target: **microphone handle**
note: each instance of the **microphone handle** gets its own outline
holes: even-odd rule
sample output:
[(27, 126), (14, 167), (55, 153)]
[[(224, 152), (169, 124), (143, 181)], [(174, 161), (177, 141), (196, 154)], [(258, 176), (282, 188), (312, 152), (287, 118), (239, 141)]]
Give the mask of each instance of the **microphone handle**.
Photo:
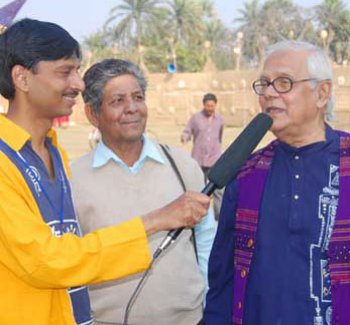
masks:
[[(184, 226), (180, 228), (174, 229), (168, 232), (167, 236), (164, 239), (156, 250), (154, 254), (153, 255), (153, 259), (156, 259), (166, 248), (172, 244), (184, 229)], [(211, 196), (217, 187), (213, 182), (209, 181), (201, 192), (202, 193), (208, 195), (206, 196)]]

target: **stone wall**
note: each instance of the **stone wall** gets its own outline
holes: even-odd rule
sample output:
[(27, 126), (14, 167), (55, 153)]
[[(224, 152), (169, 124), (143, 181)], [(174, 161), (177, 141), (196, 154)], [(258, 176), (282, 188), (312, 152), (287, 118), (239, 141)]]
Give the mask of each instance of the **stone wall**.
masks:
[[(147, 100), (149, 111), (149, 127), (172, 126), (170, 125), (182, 126), (192, 114), (201, 108), (203, 95), (208, 92), (216, 93), (219, 101), (218, 107), (223, 116), (227, 126), (240, 127), (244, 126), (259, 110), (257, 100), (257, 96), (253, 93), (251, 85), (258, 75), (258, 71), (252, 70), (243, 70), (239, 71), (225, 71), (194, 73), (156, 74), (150, 74), (147, 76), (149, 81), (149, 89), (147, 93)], [(350, 128), (350, 67), (334, 67), (334, 90), (337, 98), (336, 111), (337, 120), (333, 124), (337, 127)], [(72, 115), (72, 120), (78, 123), (87, 123), (84, 112), (82, 99), (80, 97)], [(7, 104), (5, 100), (0, 95), (0, 104), (6, 108)]]

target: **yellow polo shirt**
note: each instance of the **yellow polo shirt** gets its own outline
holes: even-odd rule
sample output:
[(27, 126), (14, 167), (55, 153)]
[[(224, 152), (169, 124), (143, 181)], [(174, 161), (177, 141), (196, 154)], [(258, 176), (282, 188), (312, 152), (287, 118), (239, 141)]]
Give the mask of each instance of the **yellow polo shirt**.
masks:
[[(52, 235), (50, 227), (43, 221), (37, 204), (22, 174), (3, 152), (0, 152), (0, 313), (0, 325), (18, 325), (22, 324), (31, 325), (48, 325), (75, 324), (69, 297), (66, 288), (83, 285), (102, 282), (122, 277), (145, 270), (149, 264), (151, 259), (146, 235), (143, 224), (139, 217), (119, 225), (101, 229), (80, 238), (72, 234), (66, 234), (59, 238)], [(20, 150), (30, 137), (28, 133), (5, 117), (0, 114), (0, 138), (16, 151)], [(52, 138), (53, 145), (57, 146), (56, 133), (52, 129), (47, 135)], [(60, 149), (67, 173), (69, 169), (65, 153)]]

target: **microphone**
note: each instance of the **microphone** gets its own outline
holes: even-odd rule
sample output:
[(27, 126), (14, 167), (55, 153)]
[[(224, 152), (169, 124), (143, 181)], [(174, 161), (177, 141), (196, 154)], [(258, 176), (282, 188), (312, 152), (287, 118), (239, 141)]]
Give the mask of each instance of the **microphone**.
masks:
[[(211, 196), (216, 189), (224, 188), (231, 180), (233, 180), (240, 169), (263, 137), (267, 132), (271, 126), (273, 121), (269, 115), (265, 113), (259, 113), (247, 126), (221, 156), (210, 170), (208, 176), (209, 181), (201, 192), (209, 196)], [(180, 228), (169, 231), (167, 235), (154, 253), (153, 258), (156, 259), (169, 245), (175, 241), (184, 228)]]

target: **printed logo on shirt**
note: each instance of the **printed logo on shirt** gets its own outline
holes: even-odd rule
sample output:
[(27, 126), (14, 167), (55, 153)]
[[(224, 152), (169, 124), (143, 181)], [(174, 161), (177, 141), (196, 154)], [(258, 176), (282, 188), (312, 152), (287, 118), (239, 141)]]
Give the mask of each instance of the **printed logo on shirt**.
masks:
[(328, 266), (328, 261), (326, 260), (321, 260), (321, 273), (322, 271), (321, 284), (322, 291), (321, 300), (322, 302), (326, 302), (330, 303), (331, 301), (331, 281), (330, 274)]
[(329, 306), (326, 311), (326, 321), (327, 325), (331, 325), (332, 313), (332, 306)]
[(64, 193), (67, 193), (68, 191), (68, 190), (64, 174), (62, 170), (58, 171), (60, 172), (59, 175), (61, 183), (62, 184)]
[(64, 219), (62, 224), (57, 220), (52, 221), (47, 223), (51, 228), (52, 234), (57, 237), (61, 237), (63, 234), (68, 233), (74, 234), (78, 236), (80, 232), (79, 231), (79, 227), (77, 221), (78, 220), (70, 219)]
[(38, 196), (40, 196), (41, 191), (42, 192), (39, 182), (41, 178), (40, 174), (36, 167), (30, 165), (29, 168), (26, 168), (25, 172), (28, 176), (33, 185)]
[(330, 239), (335, 222), (336, 212), (338, 206), (339, 186), (339, 166), (330, 164), (329, 169), (329, 174), (328, 185), (323, 188), (323, 192), (319, 197), (319, 211), (318, 218), (320, 221), (320, 233), (317, 241), (310, 246), (310, 297), (315, 303), (314, 325), (330, 325), (331, 313), (332, 313), (331, 302), (331, 282), (328, 261), (325, 257), (325, 253), (328, 249)]

